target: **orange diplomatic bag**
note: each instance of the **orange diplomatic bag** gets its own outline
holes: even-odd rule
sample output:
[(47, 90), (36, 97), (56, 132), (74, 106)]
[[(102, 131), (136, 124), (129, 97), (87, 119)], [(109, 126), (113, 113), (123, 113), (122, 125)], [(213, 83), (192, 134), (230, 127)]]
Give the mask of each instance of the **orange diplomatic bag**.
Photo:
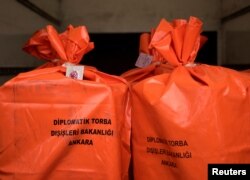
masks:
[(132, 70), (122, 75), (131, 82), (131, 94), (132, 110), (131, 114), (132, 122), (132, 149), (134, 180), (154, 180), (158, 179), (175, 180), (200, 180), (207, 179), (208, 175), (208, 164), (226, 163), (239, 164), (250, 164), (250, 77), (244, 73), (221, 67), (194, 63), (195, 58), (200, 45), (201, 39), (200, 35), (202, 23), (198, 18), (190, 17), (189, 21), (182, 20), (178, 20), (171, 23), (164, 20), (161, 21), (150, 40), (149, 48), (160, 54), (166, 62), (154, 63), (142, 69)]
[(128, 93), (128, 87), (125, 80), (119, 77), (110, 75), (100, 72), (94, 68), (90, 67), (84, 67), (83, 79), (73, 79), (77, 77), (77, 70), (72, 72), (69, 77), (64, 77), (68, 68), (75, 68), (75, 66), (62, 66), (60, 65), (68, 62), (77, 64), (85, 53), (93, 48), (93, 44), (89, 40), (88, 34), (85, 27), (81, 27), (73, 28), (71, 25), (63, 34), (58, 34), (52, 26), (46, 26), (48, 27), (37, 32), (28, 42), (25, 46), (24, 50), (37, 57), (52, 61), (43, 66), (38, 69), (25, 73), (20, 74), (0, 87), (0, 153), (0, 179), (77, 179), (113, 180), (124, 179), (128, 179), (128, 173), (130, 157), (130, 111)]
[[(164, 58), (156, 49), (152, 47), (151, 41), (155, 41), (155, 39), (159, 38), (159, 35), (154, 36), (156, 29), (152, 29), (150, 33), (142, 33), (140, 37), (140, 44), (139, 51), (140, 53), (136, 63), (135, 66), (139, 67), (126, 72), (121, 75), (121, 76), (125, 78), (128, 82), (133, 83), (152, 76), (160, 74), (169, 72), (173, 70), (173, 66), (167, 62)], [(187, 21), (183, 19), (175, 19), (172, 23), (175, 27), (183, 25)], [(164, 23), (168, 31), (173, 28), (171, 25), (166, 23), (165, 20), (162, 20), (161, 24), (163, 24), (158, 27), (157, 31), (162, 31), (161, 29), (163, 25)], [(204, 45), (207, 40), (208, 39), (204, 36), (200, 35), (199, 38), (199, 49)], [(169, 41), (166, 43), (170, 43), (171, 39), (169, 37), (164, 41)]]

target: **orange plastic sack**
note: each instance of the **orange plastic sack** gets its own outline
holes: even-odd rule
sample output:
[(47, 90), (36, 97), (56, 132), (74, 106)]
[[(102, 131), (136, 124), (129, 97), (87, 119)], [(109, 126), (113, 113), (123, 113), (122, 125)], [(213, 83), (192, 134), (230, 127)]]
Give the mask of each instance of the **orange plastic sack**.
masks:
[[(134, 82), (139, 81), (148, 77), (155, 75), (172, 71), (174, 67), (166, 61), (162, 54), (159, 53), (156, 48), (153, 48), (153, 44), (157, 44), (159, 43), (154, 41), (161, 39), (162, 40), (158, 42), (162, 45), (159, 46), (164, 46), (164, 44), (170, 45), (171, 44), (173, 40), (170, 38), (171, 34), (176, 36), (175, 38), (178, 42), (176, 46), (178, 47), (178, 44), (182, 44), (181, 39), (177, 39), (179, 35), (174, 31), (180, 31), (179, 29), (183, 30), (187, 23), (187, 21), (183, 19), (176, 19), (171, 23), (167, 22), (166, 20), (162, 19), (160, 25), (156, 28), (158, 29), (153, 29), (152, 28), (151, 33), (145, 33), (141, 34), (140, 39), (140, 45), (139, 49), (140, 53), (142, 53), (146, 54), (151, 57), (152, 61), (150, 65), (146, 67), (142, 68), (136, 68), (128, 71), (122, 74), (121, 76), (131, 83)], [(199, 49), (204, 45), (207, 40), (206, 36), (199, 35), (198, 40), (199, 38), (199, 45)], [(161, 36), (166, 33), (162, 30), (164, 29), (164, 30), (169, 33), (163, 39)], [(179, 52), (182, 47), (179, 47), (178, 50)], [(156, 31), (157, 33), (158, 34), (154, 35)], [(195, 53), (196, 56), (196, 52), (192, 52)], [(167, 43), (166, 41), (167, 38)]]
[[(110, 75), (97, 71), (95, 68), (85, 67), (83, 81), (65, 77), (66, 66), (57, 66), (50, 64), (52, 67), (43, 68), (20, 74), (0, 87), (0, 153), (0, 179), (38, 179), (42, 180), (47, 179), (82, 179), (109, 180), (128, 179), (128, 173), (130, 157), (130, 111), (128, 93), (128, 87), (125, 80), (119, 77)], [(78, 61), (84, 53), (84, 48), (90, 45), (85, 29), (81, 27), (70, 29), (75, 33), (73, 39), (69, 36), (62, 38), (57, 33), (52, 26), (48, 27), (55, 35), (49, 33), (49, 41), (57, 42), (53, 45), (59, 47), (45, 47), (53, 43), (44, 44), (36, 41), (37, 35), (29, 41), (36, 44), (28, 43), (25, 48), (32, 49), (31, 54), (35, 53), (40, 57), (41, 51), (45, 52), (50, 52), (53, 54), (49, 60), (55, 59), (56, 56), (60, 59), (57, 63), (61, 61), (66, 62)], [(65, 59), (61, 58), (66, 54)], [(64, 41), (66, 38), (69, 42)]]
[[(231, 163), (235, 164), (240, 163), (250, 163), (250, 90), (250, 78), (247, 74), (221, 67), (202, 64), (195, 64), (194, 60), (200, 45), (200, 35), (202, 23), (198, 18), (191, 17), (189, 21), (182, 26), (176, 28), (173, 24), (163, 20), (157, 28), (150, 43), (152, 48), (158, 52), (173, 68), (167, 72), (157, 74), (153, 73), (156, 68), (151, 65), (140, 70), (141, 74), (137, 72), (131, 75), (132, 119), (132, 150), (134, 177), (135, 180), (154, 180), (158, 179), (177, 180), (200, 180), (207, 179), (208, 175), (208, 164), (213, 163)], [(133, 79), (132, 76), (141, 75), (144, 74), (146, 78)]]

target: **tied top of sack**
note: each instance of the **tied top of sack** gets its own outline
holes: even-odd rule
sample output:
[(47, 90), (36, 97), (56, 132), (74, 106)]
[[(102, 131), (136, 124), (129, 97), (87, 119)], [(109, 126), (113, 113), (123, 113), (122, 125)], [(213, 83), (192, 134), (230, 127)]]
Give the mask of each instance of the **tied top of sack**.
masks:
[(81, 60), (84, 55), (85, 54), (94, 48), (94, 43), (90, 41), (89, 35), (85, 26), (74, 27), (70, 24), (64, 33), (59, 34), (53, 26), (49, 25), (44, 28), (34, 33), (34, 34), (23, 47), (24, 51), (40, 59), (42, 59), (59, 64), (67, 63), (78, 64)]
[(152, 30), (151, 33), (145, 33), (141, 34), (140, 39), (140, 44), (139, 51), (146, 54), (151, 56), (152, 60), (152, 62), (164, 62), (164, 59), (160, 53), (153, 48), (149, 48), (149, 45), (151, 41), (152, 37), (154, 33), (154, 30)]
[[(150, 37), (150, 35), (142, 34), (141, 39), (141, 43), (140, 50), (143, 52), (147, 51), (145, 47), (148, 47), (148, 51), (147, 53), (153, 55), (155, 61), (160, 61), (164, 63), (167, 62), (174, 66), (179, 66), (188, 64), (193, 63), (201, 46), (206, 42), (207, 38), (201, 35), (200, 34), (202, 30), (202, 24), (203, 24), (201, 20), (195, 17), (190, 17), (188, 21), (183, 19), (176, 19), (171, 22), (169, 22), (163, 18), (157, 28), (152, 32)], [(148, 46), (144, 45), (149, 41)], [(150, 40), (144, 40), (150, 38)]]

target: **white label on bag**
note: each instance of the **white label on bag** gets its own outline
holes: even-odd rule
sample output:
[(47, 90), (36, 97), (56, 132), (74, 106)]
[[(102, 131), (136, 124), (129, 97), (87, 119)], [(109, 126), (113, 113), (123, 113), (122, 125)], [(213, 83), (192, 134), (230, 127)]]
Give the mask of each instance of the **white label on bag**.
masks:
[(138, 58), (135, 64), (136, 67), (138, 67), (142, 68), (147, 66), (151, 64), (153, 57), (149, 55), (144, 53), (140, 53)]
[(71, 77), (69, 78), (81, 80), (83, 79), (84, 70), (84, 66), (74, 65), (66, 65), (66, 77)]

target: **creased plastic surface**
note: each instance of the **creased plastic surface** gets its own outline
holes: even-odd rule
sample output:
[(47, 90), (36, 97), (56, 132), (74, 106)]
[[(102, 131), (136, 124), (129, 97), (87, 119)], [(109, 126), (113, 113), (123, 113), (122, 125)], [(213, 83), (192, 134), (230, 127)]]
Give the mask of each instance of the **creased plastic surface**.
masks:
[[(173, 31), (174, 27), (173, 23), (167, 23), (167, 21), (161, 21), (160, 26), (156, 27), (156, 33), (164, 35), (151, 41), (151, 45), (166, 58), (167, 63), (162, 69), (162, 64), (159, 65), (153, 64), (145, 68), (133, 70), (125, 73), (124, 77), (131, 82), (132, 112), (132, 150), (134, 177), (135, 180), (153, 180), (157, 179), (180, 180), (200, 180), (207, 179), (207, 171), (209, 163), (231, 163), (235, 164), (242, 163), (250, 164), (250, 90), (250, 76), (245, 72), (239, 72), (229, 69), (216, 66), (211, 66), (203, 64), (197, 65), (192, 64), (193, 60), (197, 51), (201, 21), (194, 19), (195, 23), (190, 28), (178, 29), (180, 33), (168, 35), (167, 31)], [(177, 44), (168, 43), (168, 38), (172, 39), (171, 42), (174, 42), (173, 38), (183, 40)], [(182, 47), (182, 49), (177, 51), (178, 47)], [(183, 20), (180, 24), (186, 24)], [(188, 33), (191, 37), (185, 37)], [(172, 65), (172, 69), (166, 65)]]
[(59, 34), (53, 26), (49, 25), (47, 27), (40, 30), (35, 33), (24, 46), (23, 50), (32, 55), (40, 59), (51, 61), (59, 61), (61, 65), (62, 63), (67, 62), (78, 64), (81, 60), (84, 54), (85, 54), (94, 48), (94, 44), (90, 41), (89, 36), (87, 30), (85, 26), (80, 26), (75, 28), (70, 25), (65, 32)]
[[(100, 72), (94, 68), (85, 66), (84, 80), (76, 80), (65, 77), (65, 67), (61, 66), (55, 66), (49, 63), (43, 68), (20, 74), (0, 87), (0, 164), (0, 180), (16, 179), (39, 180), (49, 179), (53, 180), (57, 179), (116, 180), (120, 179), (127, 180), (130, 160), (130, 134), (131, 130), (130, 113), (130, 106), (127, 82), (119, 77), (110, 75)], [(74, 29), (77, 31), (71, 31), (70, 28), (61, 36), (59, 41), (54, 28), (48, 29), (46, 36), (52, 35), (52, 39), (41, 38), (44, 42), (39, 42), (35, 46), (37, 38), (32, 38), (31, 45), (31, 54), (35, 53), (39, 57), (44, 55), (50, 60), (56, 57), (63, 58), (64, 54), (70, 62), (77, 61), (81, 54), (87, 52), (88, 46), (85, 44), (86, 36), (84, 41), (80, 39), (74, 39), (75, 34), (84, 33), (83, 29)], [(81, 51), (78, 46), (84, 47)], [(48, 48), (46, 51), (40, 50)], [(61, 44), (55, 45), (60, 42)]]
[(184, 65), (189, 63), (193, 63), (195, 59), (200, 46), (200, 41), (205, 41), (204, 36), (201, 40), (201, 34), (200, 36), (201, 31), (202, 23), (198, 18), (194, 17), (190, 17), (189, 21), (178, 19), (170, 23), (164, 19), (162, 19), (159, 25), (156, 29), (151, 41), (150, 47), (156, 49), (164, 58), (167, 62), (174, 66)]
[(203, 65), (190, 68), (180, 66), (171, 72), (148, 78), (134, 85), (132, 89), (132, 131), (133, 153), (134, 170), (135, 180), (146, 179), (163, 179), (198, 180), (207, 178), (207, 167), (208, 163), (250, 163), (250, 113), (249, 109), (250, 105), (250, 77), (242, 73), (227, 69), (213, 66)]
[[(135, 81), (154, 75), (165, 72), (168, 72), (172, 69), (177, 66), (183, 65), (190, 64), (194, 63), (195, 58), (199, 49), (206, 43), (207, 39), (205, 36), (200, 35), (201, 31), (202, 22), (198, 18), (194, 17), (190, 17), (189, 21), (182, 19), (176, 19), (170, 22), (164, 19), (161, 20), (157, 28), (153, 29), (150, 33), (143, 33), (140, 37), (140, 44), (139, 51), (153, 56), (153, 63), (148, 67), (144, 69), (136, 68), (122, 74), (122, 76), (130, 82)], [(150, 69), (150, 71), (147, 70)]]

